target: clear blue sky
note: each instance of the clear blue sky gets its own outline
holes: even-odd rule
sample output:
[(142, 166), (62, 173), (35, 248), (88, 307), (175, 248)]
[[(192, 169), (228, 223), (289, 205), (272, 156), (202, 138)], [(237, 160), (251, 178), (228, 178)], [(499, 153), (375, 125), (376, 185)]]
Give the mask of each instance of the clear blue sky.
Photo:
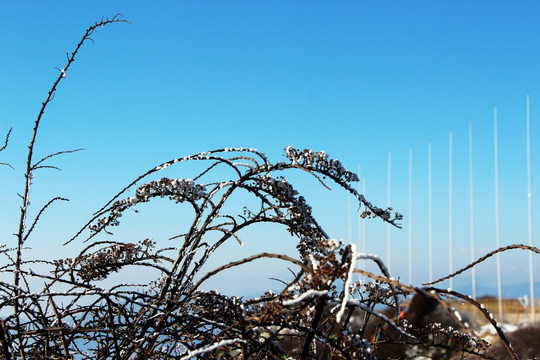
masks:
[[(539, 184), (540, 124), (536, 109), (540, 101), (540, 3), (531, 1), (405, 1), (278, 2), (246, 1), (155, 1), (47, 1), (3, 2), (0, 6), (0, 134), (14, 127), (9, 148), (0, 154), (0, 162), (10, 162), (16, 170), (1, 167), (0, 218), (3, 244), (14, 240), (19, 202), (16, 193), (22, 191), (26, 148), (40, 104), (65, 61), (86, 28), (100, 18), (122, 13), (132, 24), (114, 24), (95, 32), (92, 42), (84, 46), (45, 114), (38, 140), (38, 155), (81, 147), (87, 150), (55, 161), (64, 172), (42, 171), (35, 180), (34, 210), (50, 196), (67, 196), (72, 202), (55, 206), (45, 218), (31, 247), (68, 256), (80, 243), (63, 250), (58, 245), (131, 179), (159, 163), (175, 157), (225, 146), (255, 147), (278, 161), (285, 145), (326, 151), (354, 171), (361, 164), (368, 199), (380, 206), (387, 205), (387, 156), (392, 152), (392, 205), (404, 214), (403, 230), (392, 230), (392, 263), (395, 276), (407, 280), (408, 151), (413, 148), (413, 221), (416, 283), (427, 280), (427, 143), (433, 145), (434, 237), (437, 255), (435, 276), (448, 272), (448, 138), (451, 130), (454, 138), (454, 221), (455, 267), (466, 264), (469, 258), (468, 123), (473, 122), (477, 255), (495, 247), (494, 203), (493, 108), (498, 106), (500, 167), (501, 245), (527, 241), (527, 202), (525, 126), (526, 94), (531, 94), (533, 173), (533, 219), (540, 217)], [(334, 238), (348, 238), (347, 197), (344, 192), (327, 192), (307, 177), (295, 184), (313, 204), (315, 213)], [(503, 255), (504, 282), (527, 281), (528, 256), (523, 252)], [(367, 223), (368, 250), (386, 258), (386, 226), (376, 219)], [(232, 259), (264, 249), (267, 240), (247, 239), (241, 253), (234, 246), (226, 255)], [(294, 246), (284, 231), (269, 234), (274, 251), (294, 252)], [(478, 270), (485, 281), (495, 281), (493, 260)], [(140, 226), (155, 221), (156, 214), (142, 214), (135, 224)], [(171, 234), (159, 231), (153, 237), (160, 238)], [(536, 260), (537, 278), (540, 278), (540, 262)], [(357, 238), (356, 219), (352, 237)], [(540, 240), (534, 228), (536, 246)]]

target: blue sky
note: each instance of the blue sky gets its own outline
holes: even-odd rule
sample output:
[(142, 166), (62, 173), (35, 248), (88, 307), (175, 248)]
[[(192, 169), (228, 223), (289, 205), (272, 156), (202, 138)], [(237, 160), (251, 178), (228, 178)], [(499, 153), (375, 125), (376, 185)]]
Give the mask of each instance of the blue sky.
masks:
[[(43, 252), (70, 254), (78, 245), (62, 249), (59, 244), (77, 230), (93, 212), (140, 173), (171, 158), (216, 148), (240, 146), (257, 148), (275, 160), (280, 160), (285, 146), (324, 150), (355, 172), (361, 164), (368, 199), (383, 207), (387, 202), (387, 156), (392, 153), (392, 206), (404, 214), (403, 230), (392, 229), (392, 265), (395, 276), (407, 280), (408, 202), (408, 148), (413, 150), (413, 189), (414, 283), (427, 280), (427, 143), (433, 145), (433, 187), (435, 259), (435, 277), (448, 271), (448, 132), (453, 131), (453, 188), (455, 267), (467, 264), (469, 257), (468, 125), (472, 122), (474, 135), (475, 233), (478, 256), (495, 247), (493, 128), (493, 107), (498, 107), (499, 130), (501, 245), (527, 241), (527, 194), (525, 129), (526, 95), (531, 95), (533, 186), (533, 220), (540, 216), (538, 166), (540, 128), (536, 108), (540, 101), (540, 29), (537, 25), (540, 3), (531, 1), (440, 1), (280, 2), (240, 1), (174, 2), (110, 1), (76, 2), (54, 1), (3, 2), (0, 6), (0, 133), (14, 127), (9, 147), (1, 153), (0, 161), (13, 164), (15, 171), (2, 166), (1, 216), (2, 242), (10, 242), (17, 226), (18, 192), (22, 191), (25, 153), (33, 122), (59, 68), (87, 28), (97, 20), (120, 13), (133, 24), (114, 24), (96, 32), (80, 53), (45, 114), (38, 140), (38, 155), (79, 147), (87, 150), (56, 160), (63, 172), (44, 171), (36, 177), (33, 201), (37, 206), (53, 195), (70, 197), (71, 203), (57, 204), (45, 218), (31, 246)], [(295, 184), (314, 205), (314, 212), (333, 237), (348, 239), (347, 194), (336, 190), (329, 193), (307, 177), (299, 177)], [(272, 241), (249, 240), (241, 251), (234, 247), (224, 252), (230, 260), (266, 249), (294, 253), (294, 245), (284, 231), (268, 234)], [(520, 252), (503, 255), (504, 282), (527, 281), (528, 256)], [(367, 222), (368, 251), (386, 257), (386, 225), (375, 219)], [(494, 261), (489, 261), (477, 271), (486, 282), (495, 282)], [(154, 224), (158, 216), (145, 213), (134, 225)], [(351, 230), (355, 240), (358, 236), (355, 216)], [(156, 230), (155, 238), (168, 236), (166, 232)], [(536, 276), (540, 279), (540, 265), (536, 259)], [(534, 242), (538, 245), (538, 229), (534, 229)]]

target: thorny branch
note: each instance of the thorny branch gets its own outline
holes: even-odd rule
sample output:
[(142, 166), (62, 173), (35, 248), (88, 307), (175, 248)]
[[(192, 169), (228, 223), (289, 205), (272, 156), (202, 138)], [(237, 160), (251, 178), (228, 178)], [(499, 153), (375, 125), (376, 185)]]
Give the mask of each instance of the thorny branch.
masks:
[(431, 282), (426, 283), (422, 284), (426, 286), (431, 285), (438, 283), (456, 276), (466, 271), (483, 262), (488, 258), (498, 253), (499, 253), (514, 249), (520, 249), (530, 251), (535, 253), (540, 254), (540, 249), (535, 247), (522, 244), (513, 244), (496, 249), (479, 258), (479, 259), (449, 275)]
[[(66, 77), (66, 72), (74, 61), (79, 50), (85, 41), (89, 39), (91, 40), (90, 35), (99, 27), (103, 27), (108, 24), (118, 22), (127, 22), (126, 20), (120, 19), (118, 15), (110, 19), (103, 19), (88, 28), (73, 52), (69, 54), (66, 65), (61, 69), (58, 77), (47, 94), (35, 121), (31, 139), (28, 148), (28, 154), (26, 164), (24, 192), (22, 196), (22, 204), (20, 210), (20, 217), (17, 235), (17, 250), (15, 258), (15, 263), (16, 271), (13, 272), (15, 288), (18, 288), (21, 280), (20, 273), (22, 258), (22, 247), (27, 237), (25, 233), (26, 219), (28, 210), (31, 185), (33, 175), (32, 173), (45, 158), (33, 165), (33, 160), (34, 148), (40, 123), (43, 115), (47, 106), (53, 99), (59, 82)], [(17, 300), (14, 305), (16, 323), (19, 328), (21, 325), (19, 317), (21, 310)], [(21, 336), (18, 333), (17, 338), (19, 345), (19, 353), (22, 359), (26, 358)], [(7, 146), (9, 132), (4, 146)], [(18, 289), (15, 294), (18, 295)], [(56, 154), (50, 155), (55, 156)]]
[[(0, 152), (6, 149), (9, 141), (9, 137), (11, 133), (12, 129), (11, 127), (7, 132), (4, 144), (0, 149)], [(0, 165), (3, 165), (11, 167), (13, 170), (13, 167), (8, 163), (0, 162)]]
[[(239, 149), (215, 151), (177, 159), (159, 166), (158, 171), (175, 164), (196, 161), (210, 162), (203, 172), (193, 177), (199, 180), (161, 178), (137, 186), (133, 196), (111, 202), (80, 233), (86, 232), (88, 238), (110, 236), (109, 228), (119, 226), (123, 214), (157, 198), (167, 198), (178, 205), (189, 204), (194, 210), (194, 221), (174, 241), (180, 241), (177, 247), (156, 248), (157, 242), (147, 239), (137, 244), (107, 240), (93, 240), (77, 257), (55, 261), (51, 277), (34, 272), (20, 271), (26, 277), (45, 279), (51, 283), (41, 293), (19, 292), (10, 299), (25, 305), (25, 321), (21, 321), (19, 335), (27, 353), (29, 344), (39, 347), (42, 336), (48, 335), (49, 351), (58, 355), (77, 354), (83, 342), (92, 341), (96, 357), (141, 358), (154, 356), (185, 357), (191, 354), (204, 354), (229, 358), (256, 358), (268, 353), (278, 357), (294, 354), (300, 358), (320, 358), (318, 354), (345, 359), (354, 358), (356, 354), (375, 354), (383, 344), (370, 343), (372, 318), (389, 323), (399, 336), (387, 344), (414, 346), (423, 341), (420, 333), (398, 318), (387, 317), (373, 308), (378, 304), (388, 304), (399, 311), (399, 296), (424, 291), (391, 279), (388, 270), (376, 255), (356, 253), (354, 246), (346, 246), (328, 236), (311, 214), (311, 208), (284, 176), (273, 177), (275, 172), (304, 170), (311, 174), (318, 174), (316, 181), (326, 178), (350, 191), (345, 185), (355, 177), (334, 162), (326, 166), (295, 161), (272, 163), (254, 149)], [(257, 299), (244, 300), (201, 289), (205, 280), (223, 271), (261, 258), (280, 259), (297, 264), (301, 270), (280, 294), (268, 293)], [(256, 223), (267, 223), (285, 227), (298, 241), (299, 261), (287, 255), (264, 253), (227, 263), (205, 274), (201, 273), (203, 266), (217, 248), (230, 239), (237, 241), (241, 230)], [(153, 269), (157, 279), (149, 283), (119, 284), (109, 289), (100, 289), (97, 282), (134, 267)], [(244, 208), (243, 214), (229, 213), (225, 204), (238, 191), (248, 191), (260, 204)], [(382, 275), (370, 274), (355, 267), (358, 259), (369, 259), (379, 266)], [(423, 344), (429, 349), (440, 348), (478, 353), (462, 338), (463, 348), (447, 344)], [(222, 174), (220, 166), (232, 168), (237, 177), (215, 182), (214, 173)], [(376, 282), (362, 283), (351, 281), (356, 272), (372, 277)], [(349, 329), (359, 310), (363, 314), (361, 326), (355, 325), (356, 332)], [(54, 314), (46, 315), (39, 305), (46, 298)], [(374, 213), (379, 211), (365, 200), (359, 194), (360, 203)], [(252, 164), (247, 168), (234, 162), (240, 157)], [(292, 336), (296, 345), (291, 347), (285, 339)], [(390, 216), (383, 211), (383, 220), (394, 221)], [(450, 336), (442, 329), (432, 330), (444, 336)], [(14, 290), (5, 284), (0, 284), (6, 292)], [(335, 337), (336, 331), (348, 335)], [(60, 298), (72, 298), (67, 303)], [(68, 292), (58, 291), (67, 286)]]
[[(377, 208), (351, 186), (359, 178), (323, 151), (301, 150), (290, 147), (285, 148), (285, 161), (273, 162), (256, 149), (226, 148), (173, 159), (148, 170), (112, 197), (66, 244), (82, 237), (89, 244), (71, 258), (22, 260), (23, 246), (47, 207), (63, 197), (55, 197), (42, 207), (30, 227), (26, 230), (29, 196), (34, 170), (57, 167), (44, 164), (50, 158), (77, 150), (55, 152), (33, 163), (34, 149), (39, 125), (47, 105), (53, 99), (58, 83), (64, 78), (81, 46), (97, 28), (111, 23), (128, 21), (116, 17), (104, 19), (89, 27), (62, 69), (47, 96), (35, 121), (26, 164), (25, 182), (16, 248), (0, 247), (0, 255), (8, 259), (7, 265), (0, 267), (0, 272), (12, 275), (15, 282), (0, 281), (0, 309), (8, 309), (0, 323), (1, 359), (31, 358), (164, 359), (369, 359), (382, 358), (389, 352), (396, 358), (437, 355), (442, 352), (490, 358), (485, 351), (487, 343), (464, 328), (454, 328), (436, 323), (416, 325), (410, 312), (400, 310), (401, 297), (411, 294), (423, 296), (430, 301), (442, 301), (439, 293), (470, 301), (488, 318), (490, 314), (479, 304), (458, 293), (434, 288), (418, 288), (393, 279), (383, 262), (376, 255), (357, 253), (354, 246), (332, 239), (313, 216), (311, 207), (285, 176), (292, 171), (305, 171), (325, 188), (336, 186), (353, 195), (358, 201), (361, 217), (377, 217), (397, 227), (403, 216), (389, 208)], [(290, 280), (282, 279), (283, 289), (277, 293), (269, 291), (256, 298), (246, 299), (203, 289), (203, 284), (212, 276), (263, 258), (289, 262), (300, 268)], [(165, 197), (178, 206), (186, 205), (193, 210), (193, 219), (169, 224), (176, 235), (165, 245), (148, 237), (135, 243), (115, 238), (110, 228), (120, 226), (122, 216), (136, 216), (148, 202)], [(257, 224), (273, 225), (284, 228), (297, 245), (297, 256), (262, 252), (233, 262), (222, 259), (223, 265), (205, 273), (205, 264), (225, 242), (252, 244), (253, 239), (243, 239), (243, 229)], [(183, 172), (191, 172), (191, 163), (204, 163), (203, 170), (185, 178), (151, 177), (172, 166), (184, 166)], [(358, 260), (372, 260), (380, 270), (380, 276), (356, 267)], [(242, 211), (233, 210), (237, 195), (248, 200)], [(518, 358), (499, 326), (497, 330), (514, 359)], [(496, 251), (520, 248), (538, 253), (536, 248), (514, 245)], [(355, 273), (367, 276), (367, 281), (354, 281)], [(35, 291), (35, 282), (44, 283), (42, 290)], [(134, 187), (134, 196), (121, 197)], [(490, 253), (460, 272), (485, 260)], [(127, 277), (134, 282), (126, 283), (117, 280)], [(380, 311), (380, 305), (389, 306), (389, 311)], [(7, 146), (10, 130), (0, 151)]]

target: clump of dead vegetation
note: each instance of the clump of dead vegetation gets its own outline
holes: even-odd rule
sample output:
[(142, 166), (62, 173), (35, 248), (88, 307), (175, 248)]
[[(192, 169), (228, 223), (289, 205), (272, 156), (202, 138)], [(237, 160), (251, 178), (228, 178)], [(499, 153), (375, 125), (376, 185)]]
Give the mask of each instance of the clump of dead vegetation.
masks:
[[(98, 28), (126, 21), (117, 16), (100, 21), (88, 28), (48, 93), (34, 125), (27, 158), (19, 226), (14, 246), (4, 245), (0, 248), (2, 280), (11, 275), (12, 281), (0, 280), (0, 306), (3, 316), (0, 322), (1, 359), (107, 359), (186, 359), (195, 358), (242, 359), (351, 359), (443, 357), (449, 354), (488, 358), (489, 344), (467, 328), (444, 299), (449, 297), (469, 302), (492, 321), (508, 354), (513, 358), (518, 358), (508, 339), (483, 306), (464, 295), (443, 289), (411, 287), (392, 279), (384, 263), (376, 255), (359, 253), (354, 245), (345, 245), (328, 235), (314, 217), (310, 206), (285, 176), (292, 171), (306, 172), (324, 187), (335, 186), (351, 194), (360, 205), (362, 217), (378, 218), (399, 228), (400, 213), (374, 206), (351, 185), (358, 177), (323, 151), (286, 147), (283, 161), (273, 161), (256, 149), (238, 148), (220, 149), (174, 159), (155, 166), (131, 182), (104, 205), (67, 243), (83, 237), (85, 245), (80, 252), (64, 259), (30, 259), (25, 256), (25, 246), (42, 214), (52, 204), (65, 198), (56, 197), (45, 203), (32, 220), (28, 218), (30, 190), (35, 171), (49, 167), (47, 160), (74, 151), (60, 151), (35, 161), (34, 151), (40, 123), (46, 107), (53, 98), (58, 84), (64, 79), (80, 48)], [(280, 293), (268, 292), (257, 298), (245, 299), (202, 289), (202, 284), (216, 274), (263, 258), (275, 259), (294, 269), (294, 278), (286, 283)], [(178, 205), (191, 208), (192, 218), (166, 248), (147, 238), (134, 242), (111, 241), (112, 230), (122, 224), (122, 216), (136, 216), (132, 210), (144, 211), (144, 204), (163, 197)], [(297, 244), (298, 254), (262, 253), (231, 262), (224, 260), (222, 266), (203, 273), (204, 266), (220, 246), (229, 241), (244, 243), (238, 232), (259, 222), (283, 227)], [(149, 271), (157, 276), (150, 282), (119, 283), (104, 288), (101, 281), (116, 273)], [(204, 164), (203, 169), (190, 177), (149, 179), (167, 168), (183, 166), (188, 174), (192, 163)], [(238, 192), (250, 198), (249, 205), (237, 214), (227, 206)], [(373, 261), (381, 271), (378, 275), (358, 268), (359, 260)], [(403, 296), (417, 294), (408, 309), (400, 309)], [(37, 262), (48, 269), (38, 272), (31, 269)], [(354, 281), (355, 274), (366, 275), (369, 281)], [(0, 152), (9, 145), (10, 129)], [(44, 285), (38, 288), (36, 278)]]

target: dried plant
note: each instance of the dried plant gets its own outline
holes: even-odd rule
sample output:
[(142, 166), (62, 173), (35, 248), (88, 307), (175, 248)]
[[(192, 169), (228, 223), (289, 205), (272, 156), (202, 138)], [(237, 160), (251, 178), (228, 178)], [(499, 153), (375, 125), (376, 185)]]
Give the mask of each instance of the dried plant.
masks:
[[(0, 253), (6, 261), (0, 271), (13, 277), (13, 282), (0, 281), (0, 308), (4, 317), (0, 321), (1, 359), (107, 359), (356, 359), (434, 357), (444, 352), (458, 353), (462, 357), (485, 357), (488, 344), (464, 327), (438, 322), (421, 323), (413, 316), (414, 311), (402, 311), (400, 303), (404, 295), (417, 294), (456, 317), (443, 298), (449, 296), (471, 302), (489, 317), (484, 308), (466, 296), (446, 290), (408, 286), (392, 279), (384, 263), (375, 255), (358, 253), (354, 245), (345, 245), (331, 238), (314, 218), (311, 207), (284, 175), (292, 171), (304, 171), (326, 188), (331, 184), (345, 190), (358, 201), (362, 217), (377, 217), (397, 227), (402, 217), (399, 213), (374, 206), (350, 185), (359, 178), (325, 153), (286, 147), (284, 161), (271, 161), (258, 150), (242, 148), (220, 149), (167, 161), (145, 172), (110, 199), (67, 243), (84, 237), (85, 247), (75, 256), (65, 259), (25, 259), (24, 246), (43, 212), (54, 202), (67, 199), (57, 196), (43, 206), (31, 222), (27, 218), (33, 173), (42, 168), (53, 168), (46, 163), (50, 158), (78, 150), (59, 151), (34, 162), (33, 155), (39, 125), (46, 107), (82, 45), (98, 27), (127, 20), (117, 17), (104, 19), (89, 27), (51, 88), (36, 119), (28, 152), (16, 247), (1, 247)], [(134, 243), (111, 240), (112, 229), (121, 225), (121, 217), (129, 210), (137, 211), (156, 198), (169, 198), (175, 205), (191, 207), (193, 218), (172, 240), (172, 246), (162, 247), (149, 238)], [(204, 290), (202, 286), (212, 276), (263, 258), (277, 259), (296, 269), (293, 280), (286, 282), (280, 293), (268, 292), (258, 298), (246, 299)], [(204, 266), (220, 246), (229, 241), (244, 243), (239, 231), (261, 222), (285, 228), (297, 243), (298, 259), (288, 254), (262, 253), (234, 261), (223, 261), (223, 265), (211, 271), (204, 271)], [(157, 275), (152, 281), (130, 284), (120, 282), (103, 288), (103, 281), (115, 273), (144, 271)], [(203, 164), (203, 170), (188, 178), (149, 179), (168, 167), (194, 164)], [(380, 268), (381, 276), (356, 268), (359, 259), (371, 260)], [(238, 193), (250, 199), (240, 214), (228, 205)], [(367, 275), (371, 280), (366, 282), (352, 281), (355, 274)], [(38, 273), (30, 268), (37, 262), (48, 269)], [(503, 332), (497, 327), (508, 349), (517, 358)], [(8, 145), (10, 129), (0, 152)], [(36, 287), (36, 279), (45, 285), (41, 288)], [(132, 188), (135, 196), (125, 195)]]

